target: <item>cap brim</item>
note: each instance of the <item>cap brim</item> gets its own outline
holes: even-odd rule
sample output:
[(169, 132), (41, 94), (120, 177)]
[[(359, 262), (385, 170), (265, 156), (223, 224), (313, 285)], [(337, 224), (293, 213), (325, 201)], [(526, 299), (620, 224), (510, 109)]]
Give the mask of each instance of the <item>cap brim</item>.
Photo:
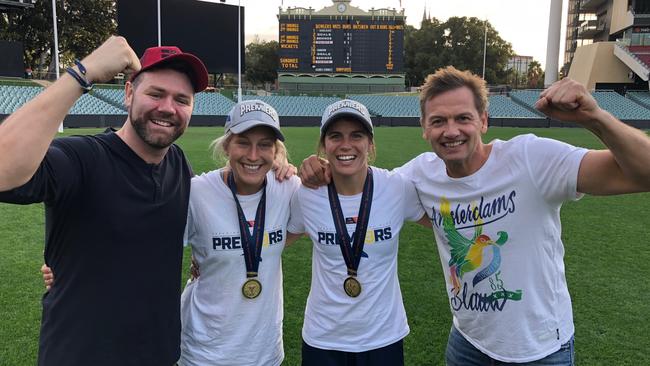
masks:
[(208, 84), (208, 73), (206, 68), (202, 61), (194, 55), (186, 53), (177, 53), (169, 56), (145, 67), (133, 74), (130, 79), (131, 81), (137, 77), (140, 74), (156, 66), (163, 65), (174, 60), (178, 60), (187, 63), (192, 69), (194, 75), (192, 82), (195, 93), (201, 92), (207, 88)]
[(263, 126), (271, 128), (274, 132), (277, 138), (281, 141), (285, 140), (284, 136), (280, 130), (276, 127), (265, 122), (256, 120), (249, 120), (238, 124), (230, 129), (231, 133), (240, 134), (254, 127)]
[(358, 114), (352, 112), (342, 111), (341, 112), (332, 114), (326, 121), (326, 122), (322, 124), (320, 130), (322, 135), (329, 127), (333, 121), (336, 121), (342, 118), (349, 118), (360, 122), (368, 132), (372, 135), (374, 135), (372, 124), (371, 124), (366, 120)]

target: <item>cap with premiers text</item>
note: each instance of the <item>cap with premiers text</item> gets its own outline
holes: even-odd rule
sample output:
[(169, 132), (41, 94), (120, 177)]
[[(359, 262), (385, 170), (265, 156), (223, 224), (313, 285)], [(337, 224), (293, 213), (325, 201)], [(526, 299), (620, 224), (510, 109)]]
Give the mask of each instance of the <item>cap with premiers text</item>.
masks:
[(351, 118), (357, 120), (363, 124), (370, 134), (373, 134), (373, 126), (370, 115), (366, 107), (362, 104), (356, 101), (348, 99), (344, 99), (331, 104), (326, 108), (322, 116), (320, 130), (321, 136), (325, 133), (331, 122), (339, 119), (345, 117)]
[(275, 133), (279, 140), (284, 141), (284, 136), (280, 130), (279, 117), (277, 111), (270, 105), (260, 100), (247, 100), (238, 103), (232, 108), (226, 119), (225, 126), (225, 133), (230, 132), (238, 134), (257, 126), (266, 126), (271, 128)]

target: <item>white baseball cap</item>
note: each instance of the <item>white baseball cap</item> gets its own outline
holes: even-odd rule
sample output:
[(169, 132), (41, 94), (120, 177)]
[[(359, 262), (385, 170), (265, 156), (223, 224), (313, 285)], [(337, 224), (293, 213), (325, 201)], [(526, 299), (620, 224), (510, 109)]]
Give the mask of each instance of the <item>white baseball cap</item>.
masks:
[(246, 100), (238, 103), (233, 107), (226, 118), (225, 126), (225, 133), (231, 132), (237, 134), (242, 133), (252, 128), (259, 126), (266, 126), (272, 129), (280, 141), (284, 141), (284, 136), (280, 129), (279, 119), (277, 111), (270, 105), (260, 100)]
[(362, 104), (356, 101), (348, 99), (344, 99), (331, 104), (326, 108), (322, 116), (320, 129), (321, 137), (325, 132), (331, 123), (331, 122), (339, 119), (345, 117), (360, 121), (372, 136), (374, 134), (372, 121), (369, 113), (366, 107)]

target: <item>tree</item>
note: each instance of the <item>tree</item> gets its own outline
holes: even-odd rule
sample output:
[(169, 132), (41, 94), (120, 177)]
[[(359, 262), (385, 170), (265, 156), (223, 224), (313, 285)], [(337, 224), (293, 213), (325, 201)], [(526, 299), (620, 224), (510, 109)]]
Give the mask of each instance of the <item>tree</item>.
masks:
[(407, 81), (411, 85), (421, 85), (427, 75), (444, 66), (452, 65), (459, 69), (471, 71), (481, 76), (483, 64), (483, 51), (485, 36), (485, 29), (487, 25), (487, 43), (485, 79), (491, 84), (499, 84), (507, 82), (509, 74), (506, 68), (508, 60), (514, 53), (511, 45), (500, 37), (498, 33), (489, 23), (474, 17), (452, 17), (442, 24), (437, 19), (423, 20), (420, 30), (406, 27), (405, 38), (405, 69)]
[(248, 44), (245, 51), (245, 74), (246, 80), (255, 86), (261, 84), (274, 82), (277, 77), (277, 70), (279, 67), (279, 61), (278, 52), (279, 46), (277, 41), (261, 42), (258, 39), (253, 42)]
[(528, 64), (527, 77), (527, 86), (530, 88), (542, 88), (544, 80), (544, 72), (541, 67), (541, 64), (537, 61), (534, 60)]
[(404, 45), (404, 62), (407, 85), (412, 86), (418, 86), (422, 84), (425, 77), (429, 74), (434, 72), (440, 66), (442, 62), (440, 58), (443, 52), (443, 30), (438, 21), (434, 18), (429, 20), (423, 20), (419, 30), (407, 25), (405, 28)]
[[(114, 1), (106, 0), (57, 0), (56, 4), (58, 33), (60, 54), (63, 64), (70, 64), (73, 58), (80, 58), (86, 55), (96, 48), (107, 38), (112, 34), (116, 33), (116, 7)], [(51, 56), (54, 52), (53, 27), (51, 1), (36, 1), (33, 8), (9, 12), (4, 16), (0, 15), (0, 39), (23, 42), (25, 67), (40, 69), (51, 63)]]

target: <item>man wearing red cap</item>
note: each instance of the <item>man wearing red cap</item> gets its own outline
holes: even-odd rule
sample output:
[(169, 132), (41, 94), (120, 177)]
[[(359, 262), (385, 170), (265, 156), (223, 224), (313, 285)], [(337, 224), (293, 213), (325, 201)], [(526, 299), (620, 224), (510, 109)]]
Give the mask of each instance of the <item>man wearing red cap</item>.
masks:
[[(38, 365), (173, 365), (179, 357), (180, 318), (179, 309), (183, 234), (187, 212), (191, 173), (191, 169), (180, 148), (172, 144), (185, 130), (192, 114), (194, 95), (207, 87), (207, 71), (199, 59), (174, 47), (148, 48), (140, 61), (123, 37), (112, 37), (39, 95), (7, 118), (0, 126), (0, 201), (21, 204), (45, 202), (46, 224), (45, 262), (57, 274), (56, 282), (44, 296)], [(93, 82), (105, 82), (121, 71), (134, 72), (124, 91), (128, 116), (121, 130), (92, 136), (77, 136), (52, 140), (58, 126), (77, 99), (92, 87)]]

